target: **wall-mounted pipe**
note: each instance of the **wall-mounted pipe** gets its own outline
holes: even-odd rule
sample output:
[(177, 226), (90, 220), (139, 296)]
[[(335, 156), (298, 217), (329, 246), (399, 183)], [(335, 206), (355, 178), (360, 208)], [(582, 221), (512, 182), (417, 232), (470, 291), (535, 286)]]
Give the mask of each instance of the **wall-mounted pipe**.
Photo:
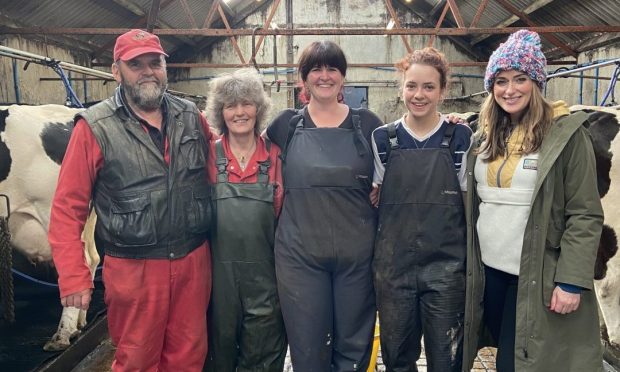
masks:
[(583, 103), (583, 93), (584, 77), (584, 73), (585, 72), (581, 71), (578, 73), (580, 74), (579, 85), (579, 98), (578, 102), (581, 106)]
[[(0, 45), (0, 56), (5, 56), (11, 58), (23, 60), (29, 62), (46, 65), (54, 60), (48, 57), (38, 55), (16, 49), (10, 48)], [(79, 73), (91, 76), (113, 79), (113, 74), (102, 71), (65, 62), (58, 62), (58, 66), (65, 70)], [(171, 94), (186, 98), (189, 97), (199, 100), (204, 98), (204, 96), (180, 92), (168, 88), (167, 92)]]
[(620, 74), (620, 63), (618, 63), (612, 75), (612, 77), (609, 85), (608, 88), (601, 101), (601, 106), (604, 106), (606, 103), (608, 97), (611, 96), (611, 103), (615, 103), (615, 97), (614, 93), (618, 78)]
[(84, 98), (83, 100), (84, 102), (88, 102), (88, 83), (86, 79), (84, 79), (83, 82), (83, 94)]
[(595, 72), (595, 77), (597, 78), (594, 83), (595, 83), (594, 90), (593, 105), (596, 106), (598, 105), (598, 97), (599, 79), (598, 81), (599, 73), (599, 67), (596, 67)]
[(12, 59), (13, 80), (14, 83), (15, 101), (18, 104), (22, 103), (21, 102), (20, 96), (19, 79), (19, 75), (18, 71), (17, 60), (16, 59)]

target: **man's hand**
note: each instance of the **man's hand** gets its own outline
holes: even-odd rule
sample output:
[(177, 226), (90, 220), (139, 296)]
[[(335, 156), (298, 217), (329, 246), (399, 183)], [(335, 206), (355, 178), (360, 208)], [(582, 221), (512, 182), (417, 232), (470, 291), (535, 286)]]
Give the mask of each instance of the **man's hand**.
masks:
[(580, 302), (580, 293), (570, 293), (563, 290), (558, 286), (556, 286), (553, 292), (550, 304), (550, 310), (560, 314), (567, 314), (575, 311), (578, 309)]
[(376, 208), (378, 207), (380, 191), (380, 185), (375, 185), (377, 184), (373, 183), (371, 192), (370, 193), (370, 200), (372, 205)]
[(61, 303), (63, 307), (75, 307), (82, 310), (87, 310), (89, 306), (91, 299), (92, 292), (93, 290), (89, 288), (76, 293), (71, 294), (65, 297), (61, 297)]

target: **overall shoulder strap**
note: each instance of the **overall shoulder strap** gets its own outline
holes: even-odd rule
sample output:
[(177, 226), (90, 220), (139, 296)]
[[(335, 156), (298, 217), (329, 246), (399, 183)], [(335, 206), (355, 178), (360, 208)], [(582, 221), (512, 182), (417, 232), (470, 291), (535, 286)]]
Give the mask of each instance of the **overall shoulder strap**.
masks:
[(216, 147), (216, 165), (218, 173), (217, 176), (217, 183), (223, 183), (228, 182), (228, 175), (227, 170), (228, 160), (226, 156), (223, 147), (222, 140), (221, 138), (216, 141), (215, 145)]
[(269, 169), (271, 165), (270, 151), (271, 147), (271, 143), (268, 139), (264, 139), (267, 155), (268, 155), (266, 160), (259, 163), (258, 183), (267, 184), (269, 183)]
[(387, 147), (386, 148), (386, 155), (385, 159), (387, 164), (389, 157), (392, 150), (400, 149), (400, 145), (398, 141), (396, 130), (396, 122), (392, 122), (388, 124), (387, 123), (388, 142), (389, 142)]
[(361, 119), (357, 111), (353, 110), (352, 115), (352, 120), (353, 128), (355, 132), (355, 136), (354, 141), (359, 156), (363, 155), (367, 152), (367, 148), (364, 144), (365, 139), (361, 129)]
[(452, 123), (448, 122), (447, 127), (444, 133), (442, 141), (440, 145), (441, 148), (448, 148), (452, 154), (454, 150), (452, 146), (452, 140), (456, 127), (457, 124)]
[(387, 125), (387, 129), (389, 142), (389, 147), (392, 151), (392, 149), (397, 149), (400, 147), (397, 136), (396, 131), (396, 124), (397, 123), (393, 122)]
[(283, 149), (282, 150), (280, 157), (284, 163), (288, 149), (289, 144), (297, 128), (303, 128), (304, 124), (305, 107), (297, 111), (297, 114), (293, 116), (289, 119), (288, 128), (287, 138)]

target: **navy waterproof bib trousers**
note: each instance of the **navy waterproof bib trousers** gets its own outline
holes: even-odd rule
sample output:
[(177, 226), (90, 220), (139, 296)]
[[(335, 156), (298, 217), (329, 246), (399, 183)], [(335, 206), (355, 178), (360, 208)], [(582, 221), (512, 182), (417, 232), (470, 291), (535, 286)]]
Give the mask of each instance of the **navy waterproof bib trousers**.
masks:
[[(228, 183), (227, 162), (221, 140), (217, 140), (216, 147), (218, 174), (217, 182), (213, 187), (212, 199), (215, 207), (215, 226), (212, 238), (212, 293), (209, 311), (209, 353), (206, 366), (209, 372), (279, 372), (283, 370), (287, 343), (276, 286), (273, 246), (275, 226), (275, 218), (273, 202), (274, 194), (273, 185), (269, 183), (268, 169), (271, 165), (269, 161), (260, 163), (257, 183)], [(269, 142), (267, 142), (267, 153), (269, 153)]]
[(285, 193), (284, 203), (277, 230), (275, 248), (278, 288), (295, 372), (359, 371), (366, 370), (370, 357), (371, 341), (375, 320), (375, 305), (372, 281), (371, 262), (376, 226), (375, 212), (369, 202), (370, 183), (373, 167), (371, 150), (360, 129), (359, 116), (352, 115), (354, 129), (334, 128), (304, 128), (300, 119), (285, 151), (283, 174)]
[(466, 240), (465, 217), (461, 191), (449, 147), (453, 128), (446, 130), (441, 148), (423, 149), (402, 149), (391, 147), (380, 195), (379, 220), (373, 267), (381, 332), (381, 346), (382, 358), (389, 372), (416, 371), (416, 363), (421, 351), (421, 338), (423, 334), (429, 372), (461, 371), (462, 359), (463, 322), (465, 299), (465, 266)]

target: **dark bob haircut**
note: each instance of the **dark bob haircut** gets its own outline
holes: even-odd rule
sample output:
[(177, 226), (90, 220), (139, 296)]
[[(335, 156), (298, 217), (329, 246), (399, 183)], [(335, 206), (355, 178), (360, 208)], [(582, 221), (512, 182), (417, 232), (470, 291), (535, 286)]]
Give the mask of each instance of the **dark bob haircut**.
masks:
[(315, 67), (320, 67), (327, 66), (337, 68), (343, 76), (346, 76), (347, 64), (346, 58), (341, 48), (334, 42), (326, 40), (313, 42), (303, 50), (298, 62), (298, 70), (301, 80), (305, 82), (310, 71)]

